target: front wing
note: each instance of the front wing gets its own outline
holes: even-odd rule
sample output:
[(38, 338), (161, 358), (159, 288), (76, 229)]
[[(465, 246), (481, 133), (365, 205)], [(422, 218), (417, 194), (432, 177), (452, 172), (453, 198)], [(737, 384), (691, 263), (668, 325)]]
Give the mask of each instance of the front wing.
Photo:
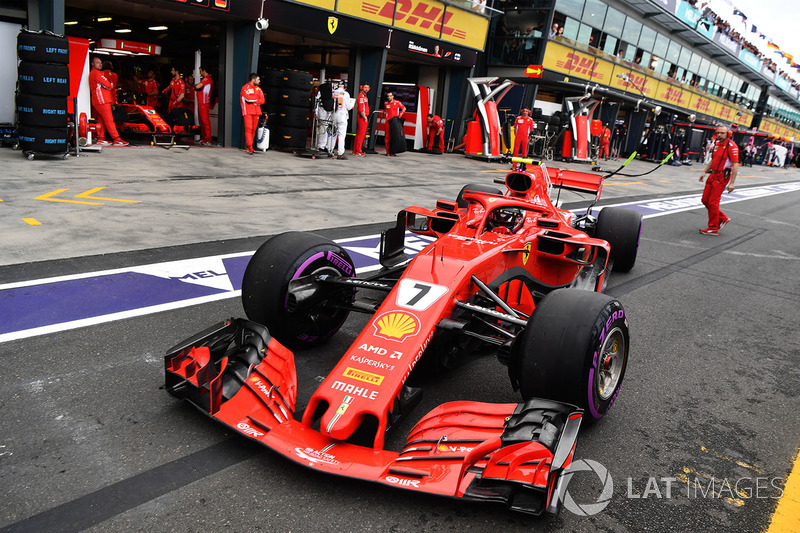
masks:
[[(504, 502), (514, 510), (535, 514), (558, 511), (563, 491), (562, 476), (571, 463), (583, 411), (572, 405), (536, 398), (522, 404), (494, 404), (466, 401), (449, 402), (433, 409), (414, 426), (401, 452), (370, 448), (336, 440), (294, 419), (297, 385), (293, 354), (270, 335), (264, 326), (241, 319), (231, 319), (206, 330), (171, 349), (165, 357), (166, 390), (172, 395), (189, 402), (210, 417), (302, 465), (329, 473), (362, 479), (411, 490), (466, 499)], [(347, 396), (338, 410), (347, 410)]]

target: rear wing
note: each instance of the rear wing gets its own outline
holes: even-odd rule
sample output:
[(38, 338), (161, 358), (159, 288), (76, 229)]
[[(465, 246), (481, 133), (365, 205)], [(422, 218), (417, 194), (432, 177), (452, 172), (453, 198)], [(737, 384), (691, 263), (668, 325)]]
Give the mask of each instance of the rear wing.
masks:
[(586, 193), (591, 193), (599, 196), (603, 186), (604, 176), (602, 175), (577, 171), (548, 168), (548, 175), (553, 187), (558, 187), (565, 190)]

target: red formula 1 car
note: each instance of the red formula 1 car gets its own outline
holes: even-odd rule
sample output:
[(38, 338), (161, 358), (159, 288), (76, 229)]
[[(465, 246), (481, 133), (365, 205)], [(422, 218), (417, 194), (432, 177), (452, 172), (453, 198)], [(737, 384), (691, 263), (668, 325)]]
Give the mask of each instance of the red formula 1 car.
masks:
[[(249, 320), (230, 319), (171, 348), (165, 359), (167, 391), (242, 434), (309, 468), (422, 492), (467, 499), (506, 502), (512, 509), (535, 514), (558, 511), (565, 488), (563, 474), (572, 462), (581, 417), (602, 418), (615, 401), (626, 370), (629, 345), (628, 320), (621, 303), (601, 293), (610, 269), (628, 271), (634, 266), (642, 223), (639, 213), (614, 207), (578, 216), (554, 206), (549, 194), (552, 187), (600, 194), (604, 176), (536, 167), (511, 171), (504, 180), (506, 192), (481, 185), (466, 185), (455, 202), (438, 200), (433, 210), (413, 206), (398, 213), (397, 225), (382, 234), (379, 272), (358, 279), (348, 253), (336, 243), (312, 233), (283, 233), (265, 242), (250, 260), (243, 278), (242, 298)], [(396, 452), (384, 448), (385, 433), (413, 408), (421, 391), (408, 383), (412, 370), (449, 367), (470, 342), (494, 349), (523, 398), (520, 404), (492, 404), (469, 401), (447, 402), (423, 416), (411, 431), (403, 448)], [(352, 310), (372, 314), (370, 320), (315, 392), (303, 413), (295, 413), (297, 382), (293, 350), (322, 343), (336, 333)], [(428, 236), (434, 241), (409, 261), (403, 252), (406, 231)]]

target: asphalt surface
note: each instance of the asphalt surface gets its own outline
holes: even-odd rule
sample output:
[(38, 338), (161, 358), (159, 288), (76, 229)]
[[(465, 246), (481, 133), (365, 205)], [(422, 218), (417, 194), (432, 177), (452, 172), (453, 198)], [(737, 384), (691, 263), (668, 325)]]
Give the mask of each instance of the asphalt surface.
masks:
[[(631, 357), (621, 394), (607, 418), (580, 432), (575, 459), (595, 461), (613, 480), (613, 496), (599, 513), (584, 517), (564, 509), (559, 516), (532, 517), (511, 512), (499, 505), (482, 505), (413, 493), (309, 471), (238, 437), (163, 392), (163, 353), (178, 341), (223, 318), (244, 315), (238, 298), (0, 344), (4, 378), (0, 386), (0, 498), (4, 503), (0, 519), (2, 530), (101, 531), (495, 531), (565, 530), (574, 531), (761, 531), (767, 526), (800, 442), (800, 336), (798, 332), (800, 191), (735, 203), (724, 209), (733, 219), (718, 238), (699, 235), (706, 213), (700, 208), (646, 220), (637, 263), (631, 273), (612, 276), (608, 291), (622, 301), (631, 320)], [(27, 161), (9, 149), (1, 149), (0, 218), (3, 226), (0, 283), (228, 252), (252, 250), (269, 234), (294, 229), (316, 229), (333, 238), (375, 233), (408, 204), (428, 206), (436, 197), (453, 198), (464, 183), (487, 183), (505, 167), (448, 155), (405, 154), (393, 159), (377, 156), (345, 161), (309, 160), (272, 152), (250, 157), (234, 150), (128, 148), (70, 161)], [(429, 383), (416, 416), (452, 399), (517, 403), (504, 367), (489, 355), (467, 361), (446, 377)], [(615, 202), (700, 192), (699, 167), (665, 167), (644, 178), (610, 178), (602, 198)], [(297, 355), (300, 407), (367, 320), (355, 315), (326, 347)], [(603, 489), (597, 474), (589, 471), (575, 473), (568, 490), (577, 504), (595, 504)], [(746, 167), (737, 183), (741, 187), (800, 180), (800, 171)], [(70, 189), (52, 197), (82, 201), (74, 195), (105, 187), (85, 196), (139, 200), (139, 204), (96, 200), (100, 206), (35, 200), (58, 189)], [(390, 437), (389, 447), (398, 447), (415, 420), (408, 420)], [(631, 174), (653, 169), (651, 163), (633, 162)], [(42, 224), (34, 227), (21, 218), (34, 218)]]

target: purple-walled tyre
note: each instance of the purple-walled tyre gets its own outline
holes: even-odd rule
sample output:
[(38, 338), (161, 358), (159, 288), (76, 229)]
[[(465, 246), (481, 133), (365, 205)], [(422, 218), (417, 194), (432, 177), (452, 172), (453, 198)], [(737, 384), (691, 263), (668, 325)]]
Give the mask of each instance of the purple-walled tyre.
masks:
[(509, 370), (519, 385), (524, 401), (537, 397), (572, 403), (584, 409), (584, 420), (598, 420), (606, 414), (616, 399), (626, 371), (629, 347), (629, 328), (626, 314), (620, 302), (604, 294), (576, 289), (560, 289), (550, 293), (541, 300), (525, 328), (516, 340)]
[(617, 272), (628, 272), (633, 268), (637, 256), (643, 220), (642, 214), (632, 210), (616, 207), (608, 207), (600, 210), (594, 235), (597, 238), (605, 240), (610, 244), (611, 250), (610, 258), (613, 262), (613, 270)]
[(356, 271), (352, 261), (345, 249), (328, 239), (308, 232), (289, 232), (272, 237), (259, 248), (250, 260), (244, 273), (242, 287), (242, 303), (247, 316), (251, 320), (265, 325), (273, 336), (288, 347), (295, 348), (310, 347), (324, 342), (339, 330), (350, 312), (344, 309), (337, 308), (337, 304), (346, 305), (352, 301), (353, 289), (317, 284), (313, 286), (314, 294), (301, 306), (289, 298), (289, 285), (292, 280), (312, 280), (309, 276), (327, 274), (333, 276), (353, 277)]

